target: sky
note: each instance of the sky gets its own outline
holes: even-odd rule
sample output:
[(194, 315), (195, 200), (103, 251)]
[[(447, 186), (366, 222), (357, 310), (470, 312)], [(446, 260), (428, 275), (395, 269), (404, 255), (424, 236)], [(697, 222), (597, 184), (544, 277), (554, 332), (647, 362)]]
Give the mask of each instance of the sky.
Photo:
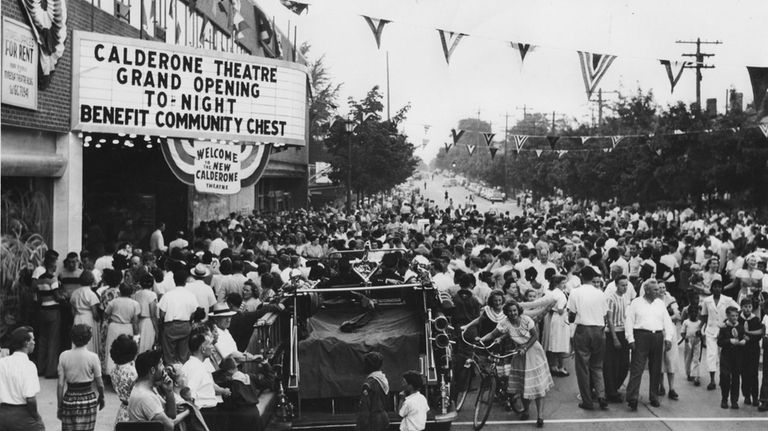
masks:
[[(617, 55), (600, 84), (606, 100), (616, 100), (611, 91), (633, 94), (638, 87), (653, 91), (657, 102), (664, 106), (680, 100), (688, 104), (695, 102), (695, 70), (685, 70), (672, 95), (666, 72), (658, 59), (685, 60), (680, 54), (695, 52), (695, 45), (676, 44), (675, 40), (720, 40), (722, 45), (703, 45), (702, 52), (716, 54), (706, 62), (716, 67), (702, 71), (702, 104), (708, 98), (718, 98), (718, 112), (724, 111), (726, 91), (731, 87), (744, 94), (744, 106), (753, 100), (746, 66), (768, 66), (768, 24), (768, 1), (762, 0), (412, 0), (300, 0), (311, 4), (307, 12), (297, 17), (275, 0), (256, 0), (275, 19), (279, 28), (298, 26), (298, 41), (311, 43), (310, 60), (325, 55), (325, 63), (334, 81), (341, 84), (340, 114), (345, 115), (347, 97), (361, 98), (376, 84), (386, 91), (386, 56), (389, 52), (391, 112), (410, 102), (411, 109), (402, 128), (417, 147), (427, 138), (428, 146), (415, 153), (429, 162), (450, 138), (450, 130), (463, 118), (478, 118), (491, 123), (493, 131), (502, 136), (507, 114), (510, 126), (522, 118), (524, 105), (528, 112), (556, 112), (557, 117), (588, 123), (598, 104), (588, 102), (576, 50)], [(444, 57), (437, 28), (468, 34), (457, 46), (448, 65)], [(361, 15), (391, 20), (383, 29), (381, 48), (377, 49), (373, 33)], [(522, 63), (518, 51), (510, 48), (510, 41), (534, 44)]]

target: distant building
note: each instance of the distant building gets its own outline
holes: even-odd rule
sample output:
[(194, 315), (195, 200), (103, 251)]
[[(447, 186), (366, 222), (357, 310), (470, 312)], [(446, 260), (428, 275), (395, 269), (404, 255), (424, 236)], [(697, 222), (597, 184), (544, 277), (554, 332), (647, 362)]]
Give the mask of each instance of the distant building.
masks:
[(729, 107), (729, 111), (738, 112), (743, 111), (743, 93), (737, 91), (732, 89), (729, 95), (729, 101), (728, 105)]
[(717, 116), (717, 99), (715, 98), (710, 98), (706, 100), (706, 111), (707, 115), (713, 117)]

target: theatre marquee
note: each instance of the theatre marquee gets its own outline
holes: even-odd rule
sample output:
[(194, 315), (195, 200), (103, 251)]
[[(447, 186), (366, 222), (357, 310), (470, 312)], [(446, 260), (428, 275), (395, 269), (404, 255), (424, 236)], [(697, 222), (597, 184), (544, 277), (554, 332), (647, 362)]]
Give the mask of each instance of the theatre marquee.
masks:
[(306, 68), (300, 64), (265, 58), (198, 49), (144, 40), (125, 38), (87, 32), (74, 31), (72, 129), (78, 131), (134, 134), (237, 141), (281, 143), (292, 145), (305, 145), (307, 81)]

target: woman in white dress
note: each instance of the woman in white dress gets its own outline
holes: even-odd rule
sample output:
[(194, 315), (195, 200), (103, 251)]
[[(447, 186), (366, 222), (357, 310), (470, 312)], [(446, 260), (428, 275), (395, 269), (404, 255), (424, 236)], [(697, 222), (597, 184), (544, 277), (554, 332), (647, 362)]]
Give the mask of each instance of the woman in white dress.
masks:
[[(675, 373), (682, 372), (682, 362), (680, 356), (679, 347), (680, 335), (676, 330), (672, 340), (672, 348), (664, 352), (662, 364), (662, 373), (666, 373), (669, 386), (668, 398), (676, 401), (679, 397), (674, 388)], [(676, 326), (680, 321), (680, 311), (677, 303), (674, 297), (667, 291), (664, 283), (658, 283), (660, 288), (659, 293), (659, 298), (663, 300), (672, 321)], [(658, 393), (664, 395), (665, 391), (662, 379)]]
[(148, 273), (144, 273), (139, 280), (140, 289), (131, 297), (140, 305), (140, 312), (138, 320), (138, 333), (139, 337), (138, 350), (139, 354), (152, 349), (156, 343), (157, 325), (157, 294), (152, 290), (154, 286), (154, 279), (152, 275)]
[(92, 335), (85, 347), (90, 351), (97, 354), (99, 353), (99, 326), (96, 322), (95, 316), (97, 316), (100, 302), (99, 297), (92, 291), (92, 285), (96, 282), (93, 275), (90, 271), (86, 270), (80, 276), (80, 281), (81, 287), (75, 290), (70, 297), (70, 302), (74, 316), (73, 325), (82, 324), (89, 326), (92, 331)]
[(554, 300), (554, 304), (545, 317), (542, 343), (549, 357), (550, 369), (552, 375), (564, 377), (570, 375), (564, 367), (563, 359), (569, 355), (571, 350), (570, 340), (571, 338), (570, 327), (566, 311), (567, 299), (564, 290), (566, 286), (566, 277), (562, 275), (555, 275), (550, 278), (550, 287), (546, 294)]

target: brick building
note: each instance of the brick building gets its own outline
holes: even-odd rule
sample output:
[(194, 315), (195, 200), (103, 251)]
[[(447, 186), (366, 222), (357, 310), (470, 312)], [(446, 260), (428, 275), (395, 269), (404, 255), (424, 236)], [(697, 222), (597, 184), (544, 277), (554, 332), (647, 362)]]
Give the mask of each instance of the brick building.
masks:
[[(203, 49), (228, 53), (246, 61), (254, 56), (275, 58), (290, 62), (304, 63), (287, 36), (265, 18), (269, 14), (248, 0), (242, 1), (197, 0), (190, 8), (186, 0), (59, 0), (67, 3), (67, 35), (64, 51), (49, 81), (38, 71), (37, 103), (33, 110), (2, 102), (1, 160), (3, 205), (3, 234), (10, 232), (20, 223), (26, 231), (40, 234), (47, 244), (60, 252), (75, 251), (91, 247), (98, 254), (106, 243), (114, 242), (121, 233), (131, 229), (130, 239), (143, 243), (158, 221), (165, 221), (170, 231), (181, 230), (188, 232), (201, 220), (224, 217), (231, 212), (249, 212), (253, 210), (277, 210), (304, 207), (307, 203), (307, 150), (304, 144), (272, 142), (269, 158), (257, 182), (232, 195), (203, 194), (178, 180), (164, 158), (161, 149), (173, 136), (156, 136), (142, 140), (119, 129), (97, 133), (73, 130), (74, 79), (78, 71), (73, 70), (74, 31), (81, 31), (164, 43), (168, 50)], [(2, 0), (2, 16), (32, 28), (30, 19), (18, 0)], [(235, 4), (242, 9), (238, 16), (247, 23), (240, 32), (231, 32)], [(271, 44), (266, 44), (262, 37), (265, 26), (272, 34)], [(201, 133), (200, 139), (210, 138)]]

